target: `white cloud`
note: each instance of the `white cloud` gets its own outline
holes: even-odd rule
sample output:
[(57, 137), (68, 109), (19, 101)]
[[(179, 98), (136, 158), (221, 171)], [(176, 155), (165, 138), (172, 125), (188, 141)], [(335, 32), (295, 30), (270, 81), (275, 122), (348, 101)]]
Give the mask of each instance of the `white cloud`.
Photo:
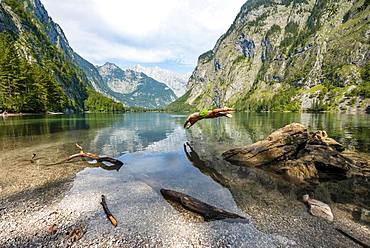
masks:
[(108, 60), (125, 63), (166, 63), (166, 61), (174, 61), (195, 66), (198, 56), (213, 47), (217, 39), (228, 29), (245, 0), (155, 0), (137, 0), (133, 1), (121, 0), (42, 0), (52, 19), (60, 24), (72, 46), (78, 53), (93, 63), (100, 64)]

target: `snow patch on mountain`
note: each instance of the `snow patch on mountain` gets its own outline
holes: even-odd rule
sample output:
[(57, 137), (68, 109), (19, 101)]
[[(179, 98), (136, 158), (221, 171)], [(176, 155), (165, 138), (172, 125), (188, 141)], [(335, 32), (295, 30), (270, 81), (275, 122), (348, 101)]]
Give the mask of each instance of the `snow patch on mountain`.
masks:
[(160, 82), (164, 83), (175, 92), (176, 96), (179, 97), (183, 95), (186, 91), (186, 88), (187, 82), (191, 74), (192, 73), (180, 73), (167, 70), (161, 68), (157, 66), (153, 67), (145, 67), (138, 64), (132, 68), (131, 69), (138, 72), (141, 72)]

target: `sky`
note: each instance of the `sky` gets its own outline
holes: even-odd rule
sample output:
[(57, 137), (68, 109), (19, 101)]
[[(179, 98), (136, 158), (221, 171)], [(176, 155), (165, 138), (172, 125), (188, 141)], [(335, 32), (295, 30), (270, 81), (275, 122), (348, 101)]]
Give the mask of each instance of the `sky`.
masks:
[(191, 72), (196, 65), (198, 56), (203, 53), (213, 48), (217, 40), (230, 26), (246, 0), (129, 0), (41, 0), (52, 19), (61, 26), (72, 48), (83, 57), (94, 64), (101, 65), (108, 61), (115, 63), (123, 68), (130, 67), (139, 64), (146, 66), (158, 66), (164, 69), (180, 72)]

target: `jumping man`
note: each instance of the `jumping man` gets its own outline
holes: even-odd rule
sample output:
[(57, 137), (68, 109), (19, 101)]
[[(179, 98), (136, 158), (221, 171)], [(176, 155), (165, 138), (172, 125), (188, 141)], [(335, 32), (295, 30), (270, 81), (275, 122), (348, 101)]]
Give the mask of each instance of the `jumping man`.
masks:
[(234, 109), (225, 107), (223, 108), (219, 108), (212, 110), (203, 110), (199, 112), (196, 112), (188, 116), (188, 117), (184, 125), (184, 128), (189, 128), (193, 125), (198, 121), (202, 119), (209, 118), (215, 118), (225, 116), (229, 118), (231, 118), (232, 117), (231, 112), (234, 112)]

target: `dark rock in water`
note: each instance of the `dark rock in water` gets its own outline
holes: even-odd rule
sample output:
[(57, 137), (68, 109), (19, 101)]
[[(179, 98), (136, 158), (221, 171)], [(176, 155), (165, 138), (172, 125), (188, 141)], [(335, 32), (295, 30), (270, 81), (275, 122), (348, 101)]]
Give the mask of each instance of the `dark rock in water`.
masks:
[(366, 109), (365, 110), (366, 113), (370, 114), (370, 105), (367, 105)]
[[(205, 221), (217, 220), (230, 219), (245, 219), (245, 217), (240, 216), (236, 214), (228, 212), (222, 209), (217, 208), (201, 201), (195, 198), (180, 192), (175, 191), (166, 189), (161, 189), (160, 191), (164, 198), (169, 201), (179, 204), (185, 209), (200, 215), (204, 218)], [(245, 221), (248, 222), (248, 220)]]
[(325, 180), (336, 179), (341, 180), (355, 175), (370, 176), (368, 161), (357, 161), (351, 158), (347, 153), (343, 153), (344, 147), (336, 141), (328, 136), (325, 131), (318, 131), (310, 134), (305, 127), (298, 123), (292, 123), (272, 133), (265, 139), (248, 146), (240, 148), (232, 149), (223, 153), (224, 159), (232, 163), (245, 166), (262, 167), (301, 181), (308, 179), (320, 179)]

